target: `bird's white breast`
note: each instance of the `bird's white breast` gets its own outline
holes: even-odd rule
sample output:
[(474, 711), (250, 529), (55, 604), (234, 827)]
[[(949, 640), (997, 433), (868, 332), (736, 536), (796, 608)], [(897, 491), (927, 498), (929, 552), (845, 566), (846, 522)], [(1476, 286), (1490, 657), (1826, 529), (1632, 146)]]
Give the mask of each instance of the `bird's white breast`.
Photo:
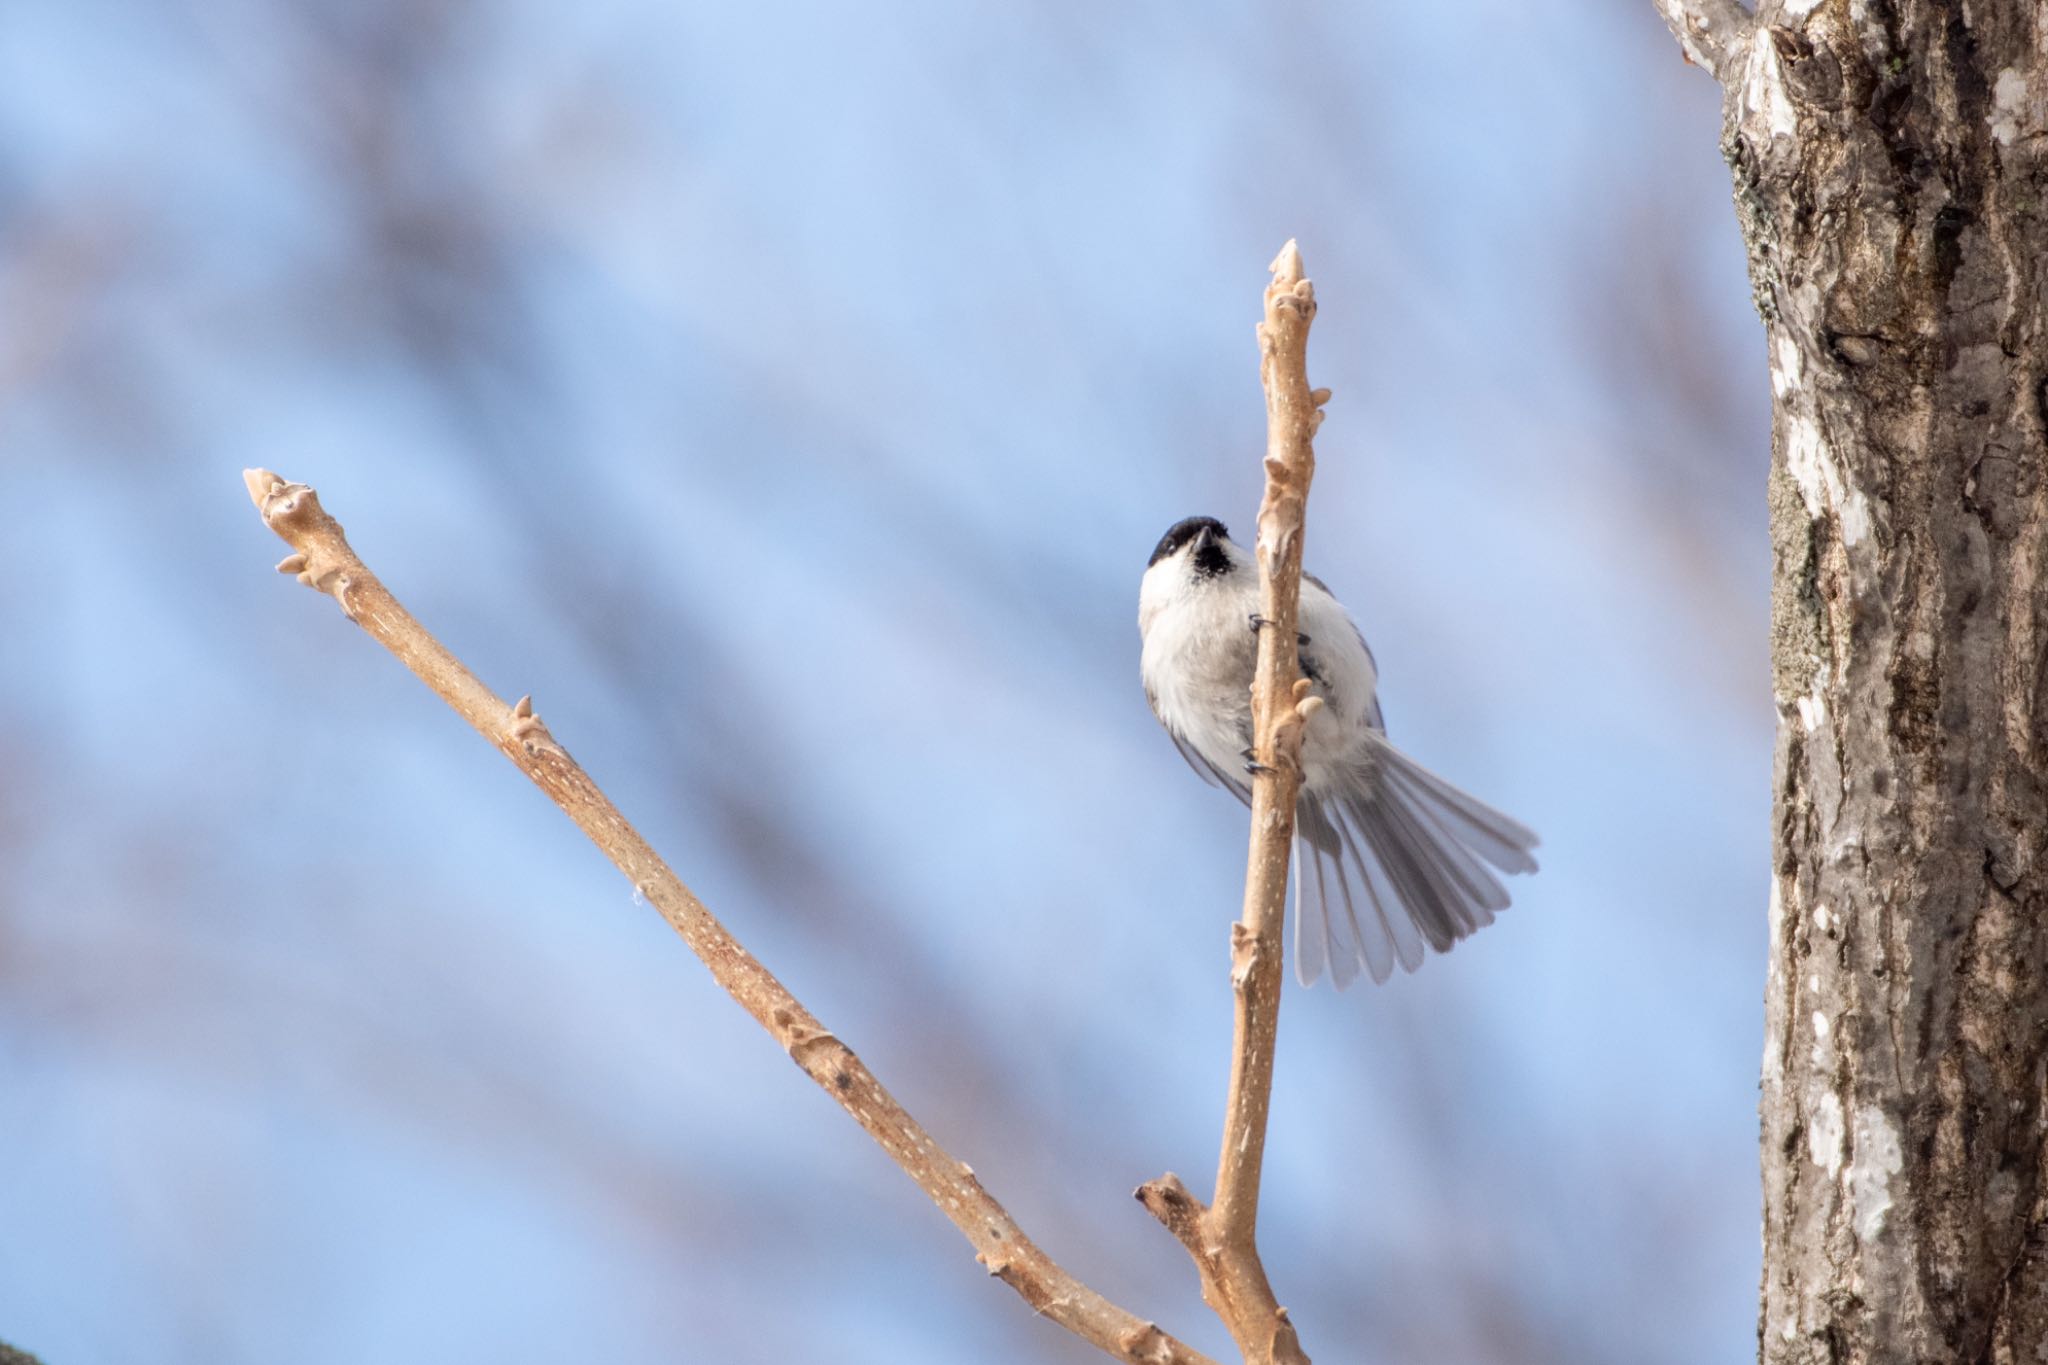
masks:
[[(1244, 568), (1218, 579), (1196, 580), (1180, 557), (1153, 566), (1140, 587), (1141, 675), (1159, 718), (1222, 772), (1234, 774), (1243, 769), (1242, 751), (1250, 744), (1250, 691), (1256, 666), (1257, 638), (1249, 623), (1259, 604), (1255, 574)], [(1342, 605), (1316, 584), (1303, 582), (1299, 624), (1322, 679), (1314, 690), (1326, 704), (1310, 721), (1303, 743), (1304, 781), (1314, 790), (1334, 782), (1342, 768), (1355, 763), (1368, 741), (1376, 679), (1371, 660)]]
[(1224, 773), (1239, 773), (1250, 730), (1250, 686), (1256, 664), (1256, 638), (1249, 624), (1257, 605), (1256, 588), (1243, 571), (1209, 582), (1193, 582), (1183, 559), (1176, 557), (1149, 570), (1141, 587), (1140, 624), (1142, 635), (1141, 675), (1159, 718)]

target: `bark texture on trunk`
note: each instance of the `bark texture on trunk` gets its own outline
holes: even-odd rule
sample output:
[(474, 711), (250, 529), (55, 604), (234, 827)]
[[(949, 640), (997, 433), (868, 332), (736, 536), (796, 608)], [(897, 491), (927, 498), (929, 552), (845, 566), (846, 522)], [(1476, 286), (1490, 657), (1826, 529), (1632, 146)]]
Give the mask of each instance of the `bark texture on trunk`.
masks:
[[(2048, 334), (2048, 0), (1767, 0), (1713, 57), (1726, 91), (1724, 140), (1776, 394), (1769, 504), (1774, 563), (1773, 682), (1778, 707), (1770, 961), (1761, 1105), (1764, 1217), (1760, 1357), (1766, 1362), (2048, 1362), (2048, 776)], [(1707, 0), (1694, 35), (1728, 40), (1731, 6)]]

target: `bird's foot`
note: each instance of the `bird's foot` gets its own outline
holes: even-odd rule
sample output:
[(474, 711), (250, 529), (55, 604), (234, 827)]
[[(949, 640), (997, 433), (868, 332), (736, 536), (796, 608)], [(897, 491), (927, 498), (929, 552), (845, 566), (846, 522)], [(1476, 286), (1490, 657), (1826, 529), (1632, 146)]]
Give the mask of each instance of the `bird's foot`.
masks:
[[(1259, 613), (1252, 613), (1249, 617), (1249, 625), (1252, 632), (1255, 636), (1266, 626), (1271, 623)], [(1307, 634), (1297, 632), (1297, 638), (1298, 646), (1307, 646), (1311, 641)]]

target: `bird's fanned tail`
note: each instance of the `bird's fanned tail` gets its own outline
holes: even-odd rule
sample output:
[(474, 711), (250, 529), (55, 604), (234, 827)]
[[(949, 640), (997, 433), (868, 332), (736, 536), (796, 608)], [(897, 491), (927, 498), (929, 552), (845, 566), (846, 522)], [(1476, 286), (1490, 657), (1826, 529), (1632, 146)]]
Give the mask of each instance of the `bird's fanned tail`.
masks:
[(1352, 781), (1342, 791), (1300, 795), (1297, 806), (1295, 881), (1295, 957), (1298, 979), (1310, 985), (1327, 971), (1341, 990), (1364, 968), (1376, 982), (1386, 980), (1396, 961), (1408, 972), (1420, 966), (1426, 947), (1441, 952), (1492, 920), (1511, 900), (1495, 873), (1535, 872), (1537, 837), (1530, 829), (1425, 769), (1376, 734)]

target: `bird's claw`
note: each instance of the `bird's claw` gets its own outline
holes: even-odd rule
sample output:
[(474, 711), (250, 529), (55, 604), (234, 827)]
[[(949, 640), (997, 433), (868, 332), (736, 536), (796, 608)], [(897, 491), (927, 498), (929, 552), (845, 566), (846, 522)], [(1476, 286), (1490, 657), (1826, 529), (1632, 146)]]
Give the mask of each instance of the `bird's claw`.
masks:
[[(1270, 622), (1259, 613), (1252, 613), (1249, 617), (1250, 629), (1255, 636)], [(1311, 641), (1307, 634), (1297, 632), (1297, 640), (1298, 646), (1307, 646)]]

